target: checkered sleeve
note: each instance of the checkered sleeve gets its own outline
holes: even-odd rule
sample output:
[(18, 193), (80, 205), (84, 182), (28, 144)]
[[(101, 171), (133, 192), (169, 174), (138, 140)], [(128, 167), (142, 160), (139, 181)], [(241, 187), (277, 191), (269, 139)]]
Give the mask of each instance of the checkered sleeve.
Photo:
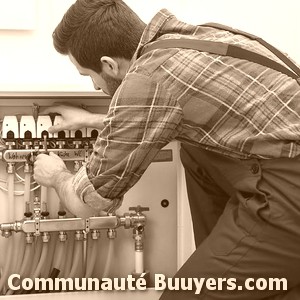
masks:
[(161, 83), (154, 82), (147, 76), (133, 73), (128, 75), (125, 80), (115, 94), (113, 98), (105, 122), (105, 127), (96, 141), (93, 152), (87, 165), (85, 170), (81, 170), (75, 177), (74, 182), (74, 188), (82, 200), (94, 207), (97, 205), (91, 200), (87, 201), (87, 196), (95, 191), (101, 196), (101, 201), (121, 199), (124, 194), (138, 181), (158, 152), (162, 148), (168, 143), (175, 138), (178, 134), (182, 117), (182, 109), (172, 95), (163, 87)]

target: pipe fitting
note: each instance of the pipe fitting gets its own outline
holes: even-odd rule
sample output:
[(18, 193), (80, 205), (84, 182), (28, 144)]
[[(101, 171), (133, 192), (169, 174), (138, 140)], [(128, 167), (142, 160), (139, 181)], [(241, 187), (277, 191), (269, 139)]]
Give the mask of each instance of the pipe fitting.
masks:
[(26, 244), (32, 244), (34, 241), (34, 235), (30, 233), (27, 233), (25, 237)]
[(51, 234), (47, 232), (43, 232), (42, 235), (42, 239), (43, 243), (45, 243), (49, 242), (51, 237), (50, 235)]
[(12, 232), (9, 230), (4, 230), (6, 231), (1, 231), (1, 235), (6, 238), (10, 238), (8, 237), (12, 236)]
[(73, 141), (73, 146), (74, 144), (75, 149), (79, 149), (82, 143), (81, 141), (75, 140), (77, 141)]
[(79, 161), (74, 161), (74, 172), (75, 172), (79, 171), (80, 167), (81, 166)]
[(60, 242), (66, 242), (67, 240), (67, 236), (66, 232), (62, 231), (60, 231), (58, 237)]
[(110, 239), (115, 239), (117, 236), (117, 231), (114, 229), (108, 229), (107, 232), (107, 237)]
[(63, 149), (65, 145), (65, 141), (61, 140), (57, 141), (56, 143), (59, 149)]
[(6, 142), (6, 145), (9, 150), (13, 149), (15, 146), (16, 145), (15, 142), (11, 142), (13, 141), (9, 142)]
[(91, 233), (91, 238), (94, 240), (96, 240), (100, 238), (100, 231), (98, 230), (92, 230)]
[(142, 225), (135, 227), (133, 230), (133, 237), (135, 241), (135, 251), (143, 251), (144, 249), (144, 236), (143, 234), (144, 230), (144, 226), (140, 226)]
[(33, 170), (32, 165), (27, 162), (26, 162), (24, 166), (24, 173), (32, 173)]
[(12, 174), (15, 173), (15, 167), (14, 163), (7, 163), (7, 169), (6, 170), (8, 174)]
[(83, 231), (76, 231), (75, 234), (75, 240), (80, 241), (81, 241), (85, 238), (84, 237)]
[[(4, 223), (0, 224), (0, 231), (5, 232), (10, 232), (15, 231), (13, 232), (18, 232), (22, 230), (22, 221), (17, 221), (13, 223)], [(4, 234), (7, 235), (7, 234), (8, 233)]]
[(23, 144), (23, 147), (24, 145), (26, 150), (27, 148), (27, 150), (31, 148), (32, 146), (32, 142), (30, 141), (25, 141), (21, 144)]
[(131, 219), (132, 219), (131, 215), (129, 213), (125, 213), (121, 218), (120, 216), (120, 221), (121, 225), (123, 225), (125, 229), (128, 229), (132, 227), (132, 223)]
[(144, 250), (144, 246), (143, 237), (142, 235), (138, 235), (134, 237), (135, 241), (135, 251), (142, 251)]
[(40, 200), (38, 196), (35, 196), (34, 202), (33, 205), (33, 213), (35, 218), (39, 218), (41, 215), (41, 204)]

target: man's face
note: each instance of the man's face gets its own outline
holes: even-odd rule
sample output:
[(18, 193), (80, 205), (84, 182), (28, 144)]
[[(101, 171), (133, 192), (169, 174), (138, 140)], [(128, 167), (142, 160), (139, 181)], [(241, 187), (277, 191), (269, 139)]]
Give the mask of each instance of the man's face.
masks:
[(114, 78), (111, 76), (102, 71), (101, 73), (97, 73), (94, 71), (90, 69), (82, 67), (70, 53), (69, 55), (68, 55), (71, 61), (75, 66), (81, 75), (86, 76), (90, 76), (90, 77), (93, 82), (94, 88), (97, 90), (101, 90), (105, 93), (111, 96), (113, 96), (117, 89), (120, 85), (122, 81), (122, 80)]

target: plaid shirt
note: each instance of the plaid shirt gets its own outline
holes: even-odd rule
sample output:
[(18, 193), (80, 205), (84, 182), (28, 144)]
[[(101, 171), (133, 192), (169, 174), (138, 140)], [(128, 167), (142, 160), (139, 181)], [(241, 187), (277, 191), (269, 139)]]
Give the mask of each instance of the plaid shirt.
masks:
[(186, 24), (178, 20), (164, 8), (154, 17), (145, 30), (126, 77), (112, 99), (105, 123), (105, 127), (95, 144), (94, 151), (87, 166), (81, 169), (75, 177), (74, 186), (77, 194), (94, 208), (113, 203), (116, 207), (125, 192), (137, 182), (160, 149), (174, 139), (239, 159), (293, 157), (300, 154), (300, 146), (298, 142), (300, 135), (300, 88), (296, 81), (281, 73), (247, 61), (198, 51), (175, 48), (169, 49), (158, 49), (139, 56), (144, 46), (156, 40), (182, 37), (216, 41), (236, 44), (246, 49), (260, 53), (280, 63), (276, 57), (256, 41), (223, 30)]

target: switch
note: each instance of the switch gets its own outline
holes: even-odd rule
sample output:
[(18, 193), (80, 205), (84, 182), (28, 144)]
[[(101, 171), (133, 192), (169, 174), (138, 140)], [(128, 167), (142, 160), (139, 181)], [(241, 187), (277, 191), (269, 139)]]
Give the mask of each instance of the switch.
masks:
[(18, 121), (16, 116), (6, 116), (3, 118), (2, 133), (2, 137), (5, 138), (12, 139), (19, 138), (19, 126)]
[(40, 116), (38, 117), (36, 127), (37, 125), (37, 138), (43, 138), (44, 134), (45, 135), (49, 138), (52, 138), (53, 136), (53, 134), (48, 132), (48, 128), (52, 126), (52, 122), (50, 116), (48, 115), (44, 115), (46, 116)]
[(20, 120), (20, 138), (30, 139), (35, 138), (36, 138), (36, 124), (33, 116), (29, 115), (27, 116), (22, 116)]
[[(53, 135), (54, 138), (64, 139), (65, 138), (69, 138), (70, 134), (69, 130), (62, 130), (64, 131), (55, 132)], [(58, 115), (56, 115), (54, 119), (53, 125), (57, 125), (61, 123), (62, 119), (62, 116)]]

